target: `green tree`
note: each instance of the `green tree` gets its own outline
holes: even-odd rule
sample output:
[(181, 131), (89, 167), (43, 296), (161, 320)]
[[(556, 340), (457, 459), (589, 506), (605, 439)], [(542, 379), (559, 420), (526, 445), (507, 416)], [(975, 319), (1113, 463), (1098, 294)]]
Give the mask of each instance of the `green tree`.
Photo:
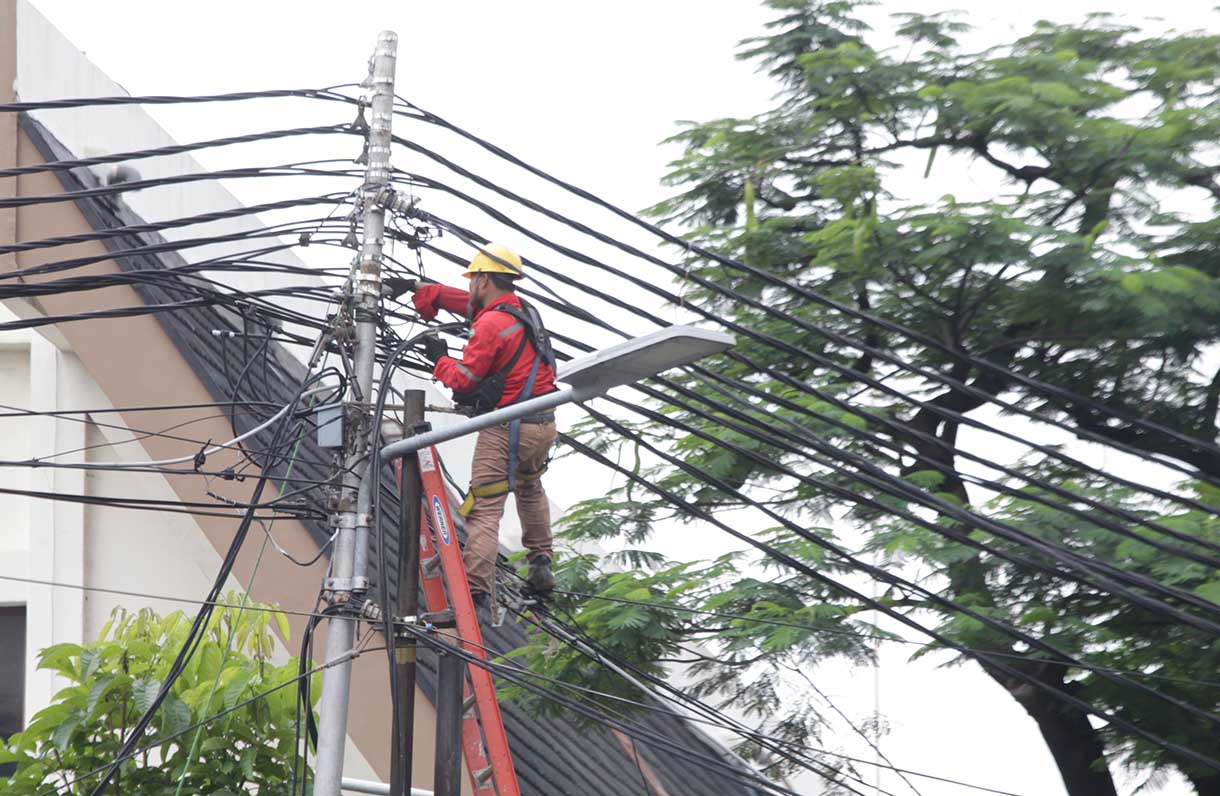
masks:
[[(1153, 34), (1099, 13), (1072, 25), (1035, 22), (1026, 36), (978, 51), (960, 43), (969, 28), (955, 15), (898, 14), (880, 35), (861, 20), (867, 4), (856, 0), (768, 0), (776, 15), (766, 35), (745, 42), (740, 56), (761, 66), (781, 87), (774, 108), (755, 117), (686, 124), (674, 140), (686, 148), (666, 180), (679, 193), (653, 210), (660, 218), (691, 230), (690, 238), (781, 279), (921, 334), (915, 339), (730, 267), (690, 256), (689, 271), (712, 285), (687, 287), (686, 300), (824, 358), (821, 363), (742, 335), (737, 352), (708, 367), (772, 397), (738, 409), (766, 428), (801, 426), (819, 440), (941, 498), (1055, 544), (1217, 601), (1220, 585), (1213, 568), (1152, 545), (1168, 530), (1220, 543), (1215, 514), (1198, 507), (1219, 504), (1220, 458), (1189, 440), (1216, 441), (1220, 377), (1212, 353), (1220, 339), (1219, 199), (1220, 37), (1199, 32)], [(680, 434), (654, 421), (639, 426), (646, 438), (828, 539), (831, 525), (897, 570), (931, 573), (924, 582), (951, 599), (1104, 666), (1157, 675), (1156, 689), (1209, 710), (1220, 708), (1220, 690), (1190, 681), (1211, 680), (1220, 648), (1214, 639), (1102, 590), (964, 545), (893, 514), (916, 504), (810, 460), (811, 445), (794, 452), (728, 426), (724, 414), (702, 417), (671, 407), (664, 411), (708, 435)], [(860, 605), (781, 567), (775, 580), (758, 577), (746, 561), (675, 565), (637, 549), (674, 509), (637, 487), (576, 506), (563, 522), (570, 538), (626, 541), (625, 572), (577, 557), (561, 575), (572, 589), (659, 603), (627, 612), (598, 600), (568, 604), (587, 631), (642, 662), (695, 657), (700, 691), (764, 715), (779, 734), (804, 743), (816, 739), (823, 720), (791, 694), (796, 671), (838, 655), (865, 660), (868, 649), (833, 635), (737, 620), (714, 622), (662, 609), (665, 604), (856, 631)], [(1220, 775), (1110, 727), (1096, 728), (1084, 713), (991, 667), (983, 667), (1035, 720), (1072, 796), (1115, 794), (1112, 771), (1125, 765), (1151, 778), (1179, 769), (1202, 795), (1220, 794)], [(1044, 655), (939, 604), (890, 588), (882, 599), (965, 645), (1002, 652), (1048, 687), (1105, 708), (1143, 728), (1215, 758), (1220, 755), (1217, 727), (1090, 672), (1046, 663)], [(1024, 409), (1087, 436), (1160, 458), (1193, 475), (1175, 486), (1154, 466), (1146, 476), (1196, 502), (1184, 504), (1112, 483), (1047, 447), (1010, 455), (999, 491), (977, 487), (978, 462), (1012, 451), (941, 410), (1039, 435), (1007, 418)], [(713, 513), (739, 507), (738, 498), (636, 450), (636, 471)], [(844, 566), (787, 528), (768, 531), (776, 545), (833, 575)], [(530, 663), (561, 677), (595, 677), (583, 661), (535, 642)], [(1042, 564), (1054, 559), (941, 516), (943, 529)], [(629, 462), (633, 452), (592, 421), (577, 431), (583, 442)], [(826, 479), (874, 502), (871, 508), (791, 477), (779, 465)], [(968, 169), (979, 197), (944, 196), (942, 185)], [(1115, 508), (1128, 537), (1107, 530)], [(1158, 433), (1129, 418), (1155, 422), (1176, 434)], [(710, 396), (707, 384), (691, 378), (684, 386)], [(754, 301), (739, 301), (717, 289), (729, 287)], [(916, 408), (886, 387), (925, 402)]]
[[(244, 793), (289, 794), (296, 749), (296, 658), (279, 667), (270, 662), (275, 647), (270, 622), (276, 622), (285, 639), (288, 635), (287, 619), (272, 607), (250, 602), (246, 607), (217, 608), (191, 661), (159, 710), (139, 754), (127, 761), (113, 779), (114, 793), (235, 795)], [(38, 667), (58, 674), (68, 683), (47, 707), (35, 714), (26, 730), (11, 737), (0, 753), (0, 762), (16, 763), (16, 772), (3, 785), (4, 794), (31, 796), (64, 787), (66, 792), (84, 793), (97, 783), (96, 771), (115, 759), (131, 725), (148, 709), (188, 631), (191, 619), (178, 610), (163, 617), (148, 609), (132, 612), (118, 608), (94, 644), (59, 644), (40, 651)], [(227, 714), (196, 729), (191, 726), (226, 710)], [(260, 700), (250, 698), (288, 683)], [(236, 604), (241, 595), (229, 595), (227, 602)]]

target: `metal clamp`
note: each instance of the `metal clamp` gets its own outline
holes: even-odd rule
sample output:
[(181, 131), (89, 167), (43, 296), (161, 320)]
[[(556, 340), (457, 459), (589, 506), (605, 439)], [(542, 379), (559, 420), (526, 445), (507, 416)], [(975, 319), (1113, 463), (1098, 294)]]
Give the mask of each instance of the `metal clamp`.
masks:
[(350, 593), (353, 589), (353, 578), (327, 577), (323, 579), (322, 586), (324, 591), (336, 594), (345, 593)]
[(349, 529), (354, 530), (357, 526), (357, 515), (345, 512), (340, 514), (332, 515), (330, 523), (331, 527), (342, 529)]

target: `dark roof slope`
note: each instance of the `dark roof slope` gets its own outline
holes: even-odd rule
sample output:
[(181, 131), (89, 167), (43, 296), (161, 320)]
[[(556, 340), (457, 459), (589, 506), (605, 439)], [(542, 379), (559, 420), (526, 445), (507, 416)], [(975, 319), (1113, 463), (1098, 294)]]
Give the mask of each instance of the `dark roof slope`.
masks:
[[(510, 701), (501, 708), (523, 794), (530, 796), (646, 796), (655, 792), (645, 785), (640, 768), (610, 731), (563, 719), (537, 719)], [(240, 312), (215, 304), (157, 313), (156, 317), (216, 402), (247, 400), (283, 405), (291, 400), (305, 374), (303, 366), (278, 343), (271, 343), (251, 368), (244, 367), (259, 346), (258, 340), (244, 337), (224, 339), (212, 331), (253, 332)], [(650, 766), (668, 796), (699, 796), (758, 793), (755, 789), (711, 772), (701, 763), (684, 760), (643, 742), (635, 743), (641, 759)], [(673, 713), (649, 711), (632, 718), (635, 722), (700, 755), (726, 759), (726, 752)], [(75, 204), (96, 231), (146, 223), (116, 195), (78, 199)], [(142, 281), (133, 287), (148, 304), (170, 303), (194, 297), (180, 276)], [(329, 454), (310, 436), (302, 445), (291, 474), (302, 479), (320, 480), (330, 477)], [(119, 254), (113, 259), (124, 272), (157, 271), (187, 264), (177, 252)], [(46, 160), (62, 160), (74, 157), (47, 129), (24, 114), (19, 122)], [(503, 627), (489, 631), (485, 640), (490, 649), (505, 651), (519, 647), (527, 640), (524, 627), (510, 620)], [(103, 241), (111, 253), (165, 241), (157, 233), (122, 234)], [(58, 174), (66, 191), (97, 186), (96, 176), (84, 168)], [(435, 693), (435, 655), (422, 653), (419, 683), (431, 700)], [(383, 517), (397, 517), (397, 503), (389, 470), (383, 478)], [(398, 529), (387, 525), (386, 561), (397, 561)], [(320, 545), (328, 539), (329, 531), (322, 523), (305, 522)], [(239, 434), (261, 421), (239, 413), (233, 418)], [(270, 443), (270, 438), (253, 438), (250, 448), (256, 451)], [(283, 462), (270, 468), (277, 479), (285, 474)], [(390, 592), (395, 592), (394, 570), (390, 568)], [(376, 550), (370, 554), (370, 565), (376, 568)], [(379, 582), (375, 568), (370, 581)]]

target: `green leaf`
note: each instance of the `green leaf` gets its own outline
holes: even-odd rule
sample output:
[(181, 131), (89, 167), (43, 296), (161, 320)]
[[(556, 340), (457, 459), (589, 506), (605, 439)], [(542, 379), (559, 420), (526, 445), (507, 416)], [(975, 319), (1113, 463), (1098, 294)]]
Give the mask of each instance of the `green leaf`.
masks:
[(118, 680), (118, 675), (114, 674), (107, 674), (98, 678), (90, 689), (86, 705), (86, 714), (92, 716), (99, 703), (105, 695)]
[(1040, 99), (1062, 106), (1072, 106), (1081, 102), (1082, 96), (1075, 90), (1062, 82), (1037, 82), (1032, 84), (1033, 93)]
[(161, 682), (156, 680), (146, 679), (141, 679), (134, 682), (132, 688), (132, 695), (136, 710), (142, 714), (147, 712), (151, 707), (159, 692), (161, 687)]
[(251, 680), (255, 678), (256, 672), (253, 668), (240, 670), (226, 688), (224, 692), (224, 705), (226, 709), (230, 709), (240, 701)]
[(172, 735), (183, 731), (192, 724), (192, 712), (186, 703), (173, 697), (167, 697), (161, 708), (163, 730), (165, 734)]
[(80, 725), (82, 721), (83, 717), (80, 713), (75, 712), (55, 729), (51, 736), (51, 742), (54, 747), (61, 752), (67, 749), (73, 734)]
[(1220, 604), (1220, 580), (1215, 580), (1202, 584), (1194, 589), (1195, 593), (1207, 600), (1214, 603)]
[(1133, 295), (1140, 295), (1144, 290), (1145, 286), (1143, 277), (1139, 274), (1133, 273), (1125, 276), (1119, 281), (1124, 290)]
[(259, 750), (257, 746), (251, 746), (242, 751), (240, 762), (241, 769), (247, 780), (254, 779), (254, 770)]
[(213, 737), (205, 739), (198, 748), (201, 753), (205, 753), (229, 748), (230, 742), (225, 737)]
[(54, 645), (40, 651), (38, 668), (53, 671), (71, 679), (79, 681), (78, 672), (75, 661), (84, 650), (79, 644), (64, 643)]
[(96, 672), (101, 663), (101, 654), (99, 650), (91, 648), (83, 650), (80, 655), (80, 680), (83, 682), (88, 681)]

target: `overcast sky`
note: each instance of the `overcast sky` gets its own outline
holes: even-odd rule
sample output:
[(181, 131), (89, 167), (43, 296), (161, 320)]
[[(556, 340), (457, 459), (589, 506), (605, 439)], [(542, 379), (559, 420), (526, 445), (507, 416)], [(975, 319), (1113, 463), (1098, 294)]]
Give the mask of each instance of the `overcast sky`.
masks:
[[(217, 1), (204, 3), (32, 0), (33, 4), (106, 73), (133, 94), (201, 94), (270, 88), (315, 87), (361, 80), (378, 30), (389, 28), (400, 34), (398, 93), (504, 146), (525, 159), (635, 211), (667, 196), (659, 180), (677, 150), (657, 143), (675, 131), (674, 120), (746, 115), (766, 109), (773, 87), (732, 56), (737, 40), (758, 33), (768, 15), (756, 3), (713, 0), (634, 0), (597, 4), (563, 2), (357, 3)], [(889, 757), (902, 766), (1032, 796), (1056, 796), (1064, 791), (1033, 725), (1010, 699), (972, 667), (936, 671), (930, 662), (907, 663), (908, 649), (896, 648), (883, 656), (880, 707), (892, 730), (884, 744)], [(979, 44), (1011, 40), (1037, 18), (1070, 19), (1101, 9), (1140, 17), (1150, 5), (1132, 0), (1001, 3), (885, 0), (869, 17), (883, 22), (887, 13), (908, 10), (926, 12), (967, 7)], [(340, 111), (270, 103), (151, 109), (154, 115), (181, 142), (293, 125)], [(867, 717), (873, 706), (872, 679), (829, 668), (812, 674), (855, 720)], [(1166, 27), (1215, 26), (1214, 0), (1172, 0), (1154, 6)], [(530, 186), (557, 207), (568, 208), (571, 201), (451, 141), (445, 144), (505, 184)], [(605, 490), (606, 475), (584, 470), (556, 477), (553, 497), (561, 504)], [(336, 155), (336, 149), (308, 149), (310, 144), (286, 142), (262, 151), (262, 163)], [(640, 245), (652, 245), (641, 234), (583, 207), (572, 209)], [(248, 153), (229, 151), (199, 156), (209, 166), (252, 165)], [(245, 202), (266, 201), (265, 189), (249, 182), (231, 187)], [(861, 755), (862, 745), (846, 733), (825, 739), (830, 747)], [(915, 779), (923, 795), (968, 793), (953, 786)], [(970, 176), (939, 174), (937, 186), (943, 193)], [(881, 784), (893, 793), (910, 793), (888, 775)], [(1173, 781), (1159, 792), (1174, 796), (1190, 790)], [(691, 537), (665, 540), (672, 549), (691, 548)], [(700, 553), (723, 543), (699, 539)], [(650, 278), (669, 287), (668, 276), (652, 272)], [(475, 217), (455, 219), (485, 229)], [(516, 246), (533, 255), (528, 241)]]

